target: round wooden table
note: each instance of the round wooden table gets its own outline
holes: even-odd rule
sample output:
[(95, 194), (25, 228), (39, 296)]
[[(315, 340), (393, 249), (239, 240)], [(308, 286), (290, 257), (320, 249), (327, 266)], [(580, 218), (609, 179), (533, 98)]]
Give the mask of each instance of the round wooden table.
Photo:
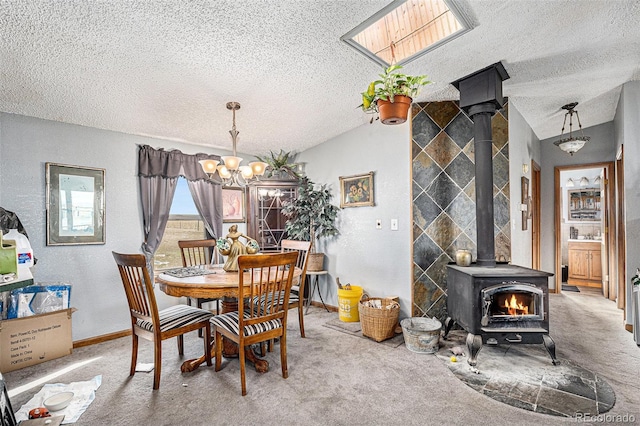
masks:
[[(239, 272), (227, 272), (222, 269), (222, 265), (214, 265), (206, 267), (210, 274), (180, 278), (161, 273), (154, 280), (159, 284), (160, 290), (170, 296), (181, 297), (222, 299), (222, 313), (230, 312), (238, 310), (239, 280)], [(269, 365), (267, 361), (259, 358), (250, 350), (246, 350), (247, 360), (253, 363), (257, 372), (267, 372)], [(204, 355), (199, 358), (185, 361), (180, 368), (182, 372), (193, 371), (206, 361)], [(238, 357), (238, 347), (233, 342), (223, 339), (223, 353), (225, 357)], [(297, 267), (294, 272), (294, 278), (301, 275), (301, 270)], [(210, 348), (211, 356), (215, 358), (215, 344)], [(245, 282), (250, 282), (249, 272), (245, 272)]]

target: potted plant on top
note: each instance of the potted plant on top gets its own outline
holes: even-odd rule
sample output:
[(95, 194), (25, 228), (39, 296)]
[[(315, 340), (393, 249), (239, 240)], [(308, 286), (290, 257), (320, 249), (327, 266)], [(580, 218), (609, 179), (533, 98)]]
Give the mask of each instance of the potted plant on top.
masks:
[(266, 177), (293, 179), (300, 179), (300, 173), (298, 172), (299, 166), (298, 164), (294, 162), (295, 158), (295, 153), (293, 156), (290, 152), (286, 152), (283, 150), (279, 150), (281, 151), (277, 154), (270, 150), (269, 156), (262, 157), (256, 156), (257, 159), (268, 164), (266, 172)]
[(380, 75), (381, 79), (371, 82), (368, 87), (367, 91), (362, 93), (362, 103), (360, 106), (366, 113), (379, 113), (380, 120), (384, 124), (400, 124), (406, 122), (408, 111), (414, 97), (418, 95), (423, 86), (431, 83), (426, 75), (410, 76), (397, 72), (403, 67), (399, 65), (391, 65)]
[(324, 253), (316, 253), (316, 240), (340, 234), (335, 223), (339, 207), (330, 203), (332, 196), (330, 190), (326, 185), (317, 186), (306, 176), (300, 180), (297, 198), (286, 203), (281, 212), (288, 219), (285, 225), (285, 230), (291, 239), (311, 242), (307, 271), (323, 271)]

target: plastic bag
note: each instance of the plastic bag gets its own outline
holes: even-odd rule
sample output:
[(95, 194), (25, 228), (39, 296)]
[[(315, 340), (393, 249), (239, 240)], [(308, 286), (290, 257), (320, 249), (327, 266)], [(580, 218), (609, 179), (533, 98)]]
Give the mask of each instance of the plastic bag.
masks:
[(30, 286), (12, 290), (10, 304), (7, 317), (9, 319), (19, 318), (66, 309), (70, 308), (70, 301), (71, 285), (67, 284), (55, 283), (57, 284), (39, 285)]

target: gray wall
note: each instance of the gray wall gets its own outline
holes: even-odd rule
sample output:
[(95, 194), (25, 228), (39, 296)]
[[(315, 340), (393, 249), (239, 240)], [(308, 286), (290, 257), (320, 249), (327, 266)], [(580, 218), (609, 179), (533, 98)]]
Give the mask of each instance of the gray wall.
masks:
[[(324, 266), (330, 274), (321, 280), (320, 286), (324, 300), (330, 305), (338, 306), (335, 278), (339, 277), (341, 282), (362, 286), (371, 297), (399, 296), (403, 317), (410, 316), (411, 308), (411, 269), (410, 158), (410, 123), (394, 126), (386, 126), (377, 122), (361, 126), (302, 153), (298, 157), (298, 161), (306, 163), (306, 173), (314, 182), (331, 184), (336, 206), (340, 203), (339, 176), (359, 175), (374, 170), (375, 207), (354, 207), (342, 209), (339, 213), (338, 225), (341, 235), (334, 241), (327, 241), (323, 248), (328, 257)], [(392, 217), (398, 219), (399, 228), (396, 232), (389, 229)], [(382, 230), (375, 229), (376, 218), (382, 220)]]
[(624, 157), (625, 191), (626, 257), (627, 273), (626, 294), (627, 299), (626, 324), (633, 324), (631, 304), (632, 288), (630, 284), (631, 277), (635, 274), (636, 268), (640, 268), (640, 187), (638, 183), (640, 179), (640, 131), (640, 81), (624, 83), (614, 121), (616, 136), (616, 152), (623, 145)]
[[(537, 164), (541, 164), (540, 157), (540, 141), (517, 109), (517, 103), (510, 101), (509, 106), (509, 151), (510, 199), (511, 225), (511, 260), (513, 264), (527, 267), (531, 267), (532, 261), (532, 220), (527, 220), (527, 230), (522, 230), (521, 195), (521, 177), (527, 177), (530, 182), (529, 196), (531, 196), (531, 160), (533, 159)], [(523, 173), (523, 164), (527, 165), (529, 169), (527, 173)]]
[[(579, 151), (572, 156), (562, 151), (552, 143), (560, 138), (558, 136), (540, 141), (541, 164), (541, 269), (545, 271), (554, 272), (555, 266), (554, 201), (555, 188), (554, 175), (556, 166), (576, 165), (611, 161), (615, 160), (615, 139), (613, 122), (609, 122), (600, 125), (584, 128), (584, 134), (591, 137), (590, 141)], [(550, 282), (550, 288), (555, 288), (555, 277), (551, 277)]]
[[(167, 149), (175, 148), (189, 154), (211, 150), (201, 147), (107, 131), (10, 114), (0, 113), (0, 127), (2, 134), (0, 153), (2, 164), (0, 171), (0, 206), (17, 214), (28, 232), (33, 250), (38, 262), (33, 269), (35, 282), (63, 282), (72, 284), (71, 304), (78, 309), (73, 317), (73, 339), (77, 340), (131, 328), (124, 291), (110, 251), (139, 253), (143, 236), (137, 176), (137, 144), (144, 144)], [(45, 162), (52, 162), (106, 169), (106, 245), (46, 246), (45, 181)], [(158, 303), (163, 307), (176, 303), (174, 299), (157, 290)]]

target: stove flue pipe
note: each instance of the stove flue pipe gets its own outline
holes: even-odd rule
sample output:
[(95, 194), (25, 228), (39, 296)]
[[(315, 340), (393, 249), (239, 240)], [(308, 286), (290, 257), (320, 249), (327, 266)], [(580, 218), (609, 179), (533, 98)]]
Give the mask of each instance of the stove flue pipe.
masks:
[(460, 91), (460, 106), (470, 117), (474, 123), (475, 190), (476, 194), (477, 266), (495, 267), (495, 247), (493, 193), (492, 133), (491, 118), (498, 109), (502, 107), (504, 100), (502, 94), (502, 82), (510, 77), (500, 62), (451, 83)]

